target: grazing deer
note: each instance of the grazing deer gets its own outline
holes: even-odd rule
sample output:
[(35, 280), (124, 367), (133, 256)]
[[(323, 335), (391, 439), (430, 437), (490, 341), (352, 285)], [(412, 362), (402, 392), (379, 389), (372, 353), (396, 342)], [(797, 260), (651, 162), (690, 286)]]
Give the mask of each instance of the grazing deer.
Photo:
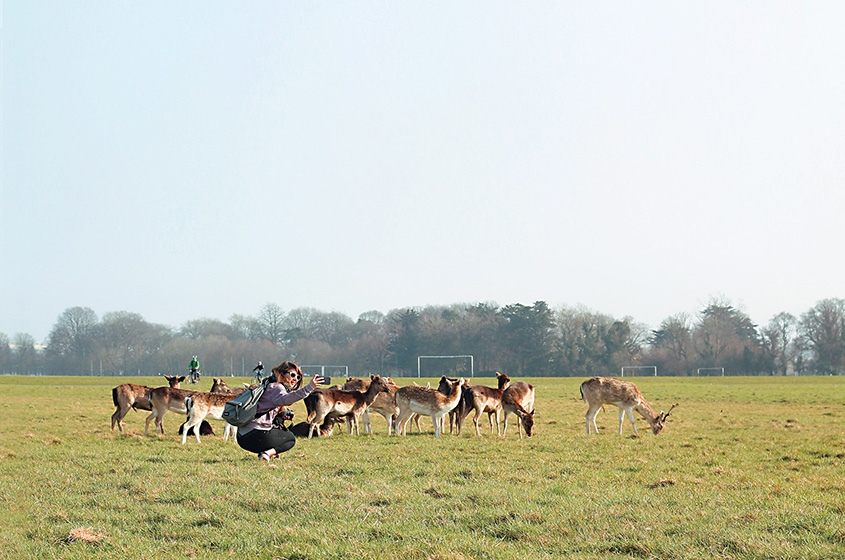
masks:
[(328, 417), (345, 417), (353, 426), (349, 433), (359, 434), (359, 419), (368, 406), (372, 404), (379, 392), (390, 392), (388, 384), (379, 376), (372, 375), (370, 385), (365, 393), (351, 390), (333, 389), (317, 389), (303, 399), (308, 413), (307, 420), (312, 427), (309, 433), (309, 440), (316, 429), (319, 435), (319, 426)]
[(520, 421), (517, 426), (519, 437), (522, 440), (522, 429), (524, 429), (527, 437), (533, 436), (534, 418), (535, 411), (534, 406), (535, 393), (533, 386), (525, 382), (516, 382), (505, 389), (502, 395), (502, 406), (504, 413), (504, 426), (502, 432), (502, 437), (505, 437), (508, 424), (508, 415), (512, 413), (517, 415)]
[(502, 409), (502, 397), (504, 392), (510, 384), (510, 378), (506, 375), (496, 372), (498, 388), (494, 389), (486, 386), (474, 385), (464, 389), (464, 393), (457, 418), (456, 434), (460, 435), (464, 419), (469, 415), (470, 411), (476, 411), (473, 419), (476, 435), (480, 436), (479, 420), (482, 413), (487, 413), (492, 435), (494, 427), (493, 415), (496, 419), (495, 428), (497, 435), (501, 435), (501, 427), (499, 423), (499, 416)]
[(440, 438), (442, 430), (442, 418), (457, 406), (461, 399), (464, 382), (463, 378), (452, 381), (441, 377), (441, 385), (445, 384), (444, 388), (449, 390), (448, 394), (431, 389), (417, 386), (406, 386), (396, 390), (396, 402), (399, 408), (398, 433), (405, 436), (407, 424), (413, 414), (430, 416), (434, 425), (436, 438)]
[(633, 413), (634, 409), (649, 422), (654, 435), (658, 435), (663, 429), (667, 417), (678, 404), (673, 404), (668, 412), (655, 413), (634, 383), (615, 378), (595, 377), (581, 383), (580, 390), (583, 401), (588, 404), (586, 419), (587, 435), (591, 433), (591, 423), (596, 435), (598, 431), (595, 421), (598, 412), (602, 409), (604, 404), (611, 404), (619, 407), (619, 422), (618, 430), (621, 435), (625, 415), (627, 416), (633, 427), (634, 434), (638, 435)]
[[(152, 410), (150, 399), (150, 393), (153, 389), (146, 386), (127, 383), (118, 386), (112, 389), (113, 401), (116, 409), (111, 418), (111, 431), (117, 425), (121, 433), (123, 430), (123, 419), (130, 409)], [(179, 377), (164, 375), (171, 388), (179, 388), (181, 382), (185, 380), (186, 376)]]
[[(184, 405), (188, 419), (184, 425), (184, 429), (182, 435), (182, 444), (184, 445), (187, 440), (188, 431), (197, 426), (208, 417), (213, 419), (222, 420), (222, 415), (225, 404), (236, 396), (235, 394), (196, 392), (184, 398)], [(231, 432), (234, 440), (237, 436), (237, 428), (226, 422), (224, 432), (224, 441), (228, 439)], [(194, 434), (198, 442), (201, 443), (200, 434), (200, 430), (195, 429)]]

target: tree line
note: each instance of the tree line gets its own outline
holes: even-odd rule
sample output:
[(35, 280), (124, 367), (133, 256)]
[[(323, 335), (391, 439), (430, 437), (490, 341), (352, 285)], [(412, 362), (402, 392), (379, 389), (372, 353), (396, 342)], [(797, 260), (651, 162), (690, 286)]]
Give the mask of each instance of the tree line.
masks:
[[(762, 328), (726, 300), (714, 299), (695, 315), (680, 313), (667, 318), (653, 331), (629, 317), (619, 319), (581, 307), (550, 308), (545, 301), (500, 307), (494, 303), (460, 304), (365, 312), (355, 320), (344, 314), (302, 307), (287, 311), (269, 302), (254, 315), (233, 315), (228, 322), (205, 318), (189, 320), (178, 329), (146, 321), (140, 314), (124, 311), (105, 313), (101, 318), (89, 307), (70, 307), (60, 314), (41, 350), (31, 335), (19, 332), (11, 339), (0, 332), (0, 373), (84, 375), (136, 375), (179, 374), (186, 371), (191, 356), (199, 355), (203, 374), (218, 376), (248, 376), (259, 359), (269, 367), (289, 359), (301, 364), (344, 365), (354, 377), (371, 373), (401, 377), (417, 374), (418, 356), (472, 355), (475, 375), (486, 375), (498, 370), (513, 376), (618, 376), (624, 367), (656, 366), (660, 375), (684, 376), (716, 371), (730, 375), (845, 374), (845, 299), (823, 299), (799, 317), (779, 312)], [(426, 360), (423, 377), (468, 373), (469, 360)], [(329, 369), (326, 374), (341, 375)]]

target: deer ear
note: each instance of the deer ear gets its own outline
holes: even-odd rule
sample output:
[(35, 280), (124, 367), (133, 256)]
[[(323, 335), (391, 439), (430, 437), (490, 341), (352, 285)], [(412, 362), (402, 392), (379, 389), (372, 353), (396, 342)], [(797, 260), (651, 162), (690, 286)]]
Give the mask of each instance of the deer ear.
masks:
[(376, 376), (372, 374), (371, 375), (371, 380), (375, 380)]

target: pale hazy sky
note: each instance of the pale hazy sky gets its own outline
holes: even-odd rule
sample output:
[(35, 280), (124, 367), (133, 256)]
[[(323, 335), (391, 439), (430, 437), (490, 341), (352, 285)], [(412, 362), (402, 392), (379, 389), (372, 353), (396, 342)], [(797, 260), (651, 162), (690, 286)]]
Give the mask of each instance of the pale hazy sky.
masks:
[(27, 332), (42, 341), (67, 307), (138, 312), (148, 321), (178, 327), (189, 319), (255, 314), (265, 303), (343, 312), (355, 319), (365, 311), (468, 302), (580, 305), (617, 317), (629, 316), (652, 327), (676, 312), (696, 313), (711, 297), (724, 296), (762, 325), (781, 310), (799, 315), (826, 297), (845, 297), (843, 214), (845, 199), (845, 2), (785, 2), (452, 2), (67, 2), (7, 0), (2, 5), (2, 184), (0, 200), (0, 333)]

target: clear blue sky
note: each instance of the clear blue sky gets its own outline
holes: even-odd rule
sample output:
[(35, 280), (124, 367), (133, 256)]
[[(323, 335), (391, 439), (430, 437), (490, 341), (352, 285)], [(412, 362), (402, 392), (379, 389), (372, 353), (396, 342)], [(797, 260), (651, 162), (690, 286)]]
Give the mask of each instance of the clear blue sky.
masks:
[(616, 317), (630, 316), (653, 327), (675, 312), (695, 313), (713, 296), (724, 296), (762, 325), (781, 310), (798, 315), (825, 297), (845, 297), (842, 221), (845, 199), (845, 2), (248, 2), (55, 2), (6, 0), (2, 12), (2, 183), (0, 199), (0, 332), (45, 338), (61, 312), (72, 306), (139, 313), (148, 321), (177, 327), (190, 319), (254, 314), (268, 301), (287, 309), (304, 306), (356, 316), (368, 310), (466, 302), (579, 304)]

